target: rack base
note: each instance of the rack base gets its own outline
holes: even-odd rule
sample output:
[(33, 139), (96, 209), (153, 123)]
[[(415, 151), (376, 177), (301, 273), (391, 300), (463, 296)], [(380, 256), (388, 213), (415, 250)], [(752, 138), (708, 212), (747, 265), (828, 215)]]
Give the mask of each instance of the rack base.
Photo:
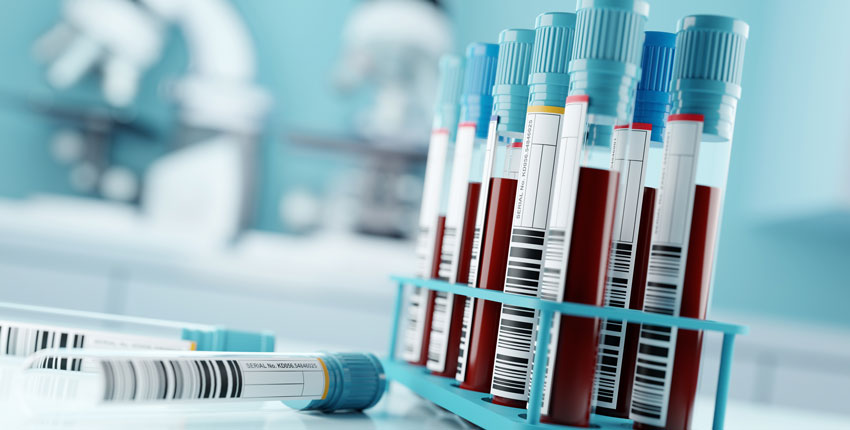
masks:
[[(460, 389), (456, 380), (432, 375), (427, 369), (396, 360), (382, 359), (385, 371), (389, 379), (401, 383), (422, 397), (480, 427), (487, 429), (529, 430), (552, 429), (550, 430), (581, 429), (583, 428), (541, 423), (537, 424), (529, 424), (526, 420), (525, 410), (492, 404), (489, 394)], [(632, 429), (632, 421), (591, 414), (591, 428), (610, 430)]]

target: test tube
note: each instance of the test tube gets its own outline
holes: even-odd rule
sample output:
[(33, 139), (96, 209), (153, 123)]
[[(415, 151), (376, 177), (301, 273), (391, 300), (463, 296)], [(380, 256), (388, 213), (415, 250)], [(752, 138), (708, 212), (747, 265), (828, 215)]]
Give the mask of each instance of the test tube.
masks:
[[(326, 411), (366, 409), (376, 404), (385, 392), (386, 378), (381, 363), (374, 355), (366, 353), (318, 353), (314, 354), (177, 352), (163, 351), (126, 352), (122, 351), (81, 351), (62, 349), (42, 351), (28, 359), (20, 374), (21, 397), (25, 405), (31, 405), (39, 411), (73, 411), (100, 406), (114, 406), (143, 403), (152, 404), (167, 402), (176, 405), (192, 402), (279, 401), (295, 409)], [(69, 362), (82, 363), (78, 369), (68, 367)]]
[[(664, 139), (662, 173), (651, 240), (643, 308), (647, 312), (705, 319), (708, 305), (737, 104), (741, 94), (741, 81), (745, 46), (749, 28), (745, 22), (722, 16), (694, 15), (683, 18), (677, 25), (676, 50), (671, 87), (672, 105)], [(630, 413), (636, 428), (690, 428), (697, 385), (703, 333), (645, 324), (641, 326)]]
[[(668, 92), (672, 71), (675, 43), (675, 33), (647, 31), (645, 35), (641, 65), (641, 79), (637, 87), (633, 122), (631, 127), (622, 126), (614, 130), (612, 169), (620, 172), (620, 181), (604, 302), (605, 306), (641, 310), (646, 276), (646, 258), (648, 254), (656, 192), (660, 179), (663, 132), (670, 105)], [(601, 330), (596, 375), (594, 383), (594, 413), (622, 418), (628, 418), (640, 324), (604, 319)]]
[[(499, 34), (499, 52), (494, 89), (493, 113), (488, 133), (487, 150), (482, 187), (478, 203), (468, 282), (471, 287), (503, 291), (512, 216), (516, 193), (528, 96), (528, 78), (535, 31), (522, 29), (506, 29)], [(464, 307), (462, 333), (456, 376), (461, 388), (482, 392), (489, 392), (492, 376), (500, 303), (467, 298)]]
[[(511, 235), (504, 286), (504, 293), (537, 297), (539, 288), (545, 237), (549, 220), (549, 210), (554, 178), (557, 151), (569, 81), (567, 73), (575, 31), (576, 15), (571, 13), (549, 12), (537, 16), (535, 23), (535, 35), (529, 80), (529, 97), (522, 143), (521, 163), (512, 218)], [(528, 382), (533, 353), (537, 314), (535, 310), (503, 304), (500, 312), (491, 390), (493, 404), (517, 407), (526, 407), (529, 391)]]
[[(619, 173), (612, 162), (612, 139), (615, 126), (627, 127), (632, 119), (635, 90), (641, 74), (640, 63), (644, 36), (643, 29), (649, 13), (648, 3), (642, 0), (612, 0), (602, 1), (580, 0), (577, 6), (576, 36), (569, 70), (570, 86), (564, 118), (551, 213), (544, 254), (544, 271), (539, 296), (546, 300), (563, 301), (601, 306), (603, 302), (619, 181)], [(585, 427), (589, 426), (600, 326), (599, 319), (556, 315), (553, 319), (546, 370), (541, 420), (565, 425)]]
[[(453, 160), (448, 204), (440, 257), (439, 278), (454, 283), (465, 283), (468, 279), (470, 259), (479, 198), (484, 165), (488, 125), (491, 114), (493, 99), (492, 93), (496, 69), (499, 46), (495, 44), (481, 43), (472, 43), (466, 49), (466, 67), (461, 98), (461, 111)], [(435, 374), (447, 377), (455, 377), (461, 334), (462, 317), (465, 297), (438, 291), (435, 296), (431, 326), (430, 342), (427, 349), (428, 357), (426, 367)]]
[[(448, 197), (448, 186), (451, 170), (447, 168), (454, 146), (459, 114), (459, 99), (462, 87), (463, 67), (462, 59), (454, 55), (444, 55), (439, 62), (439, 82), (432, 129), (427, 158), (416, 250), (418, 264), (416, 276), (424, 279), (437, 278), (445, 219), (445, 208)], [(430, 329), (435, 295), (433, 291), (417, 287), (408, 290), (402, 358), (412, 363), (425, 365), (427, 361), (427, 350), (430, 338)]]
[(26, 357), (40, 350), (49, 348), (126, 349), (241, 351), (273, 351), (275, 338), (271, 332), (252, 332), (232, 330), (216, 326), (168, 321), (145, 318), (8, 303), (0, 303), (0, 356), (13, 357)]

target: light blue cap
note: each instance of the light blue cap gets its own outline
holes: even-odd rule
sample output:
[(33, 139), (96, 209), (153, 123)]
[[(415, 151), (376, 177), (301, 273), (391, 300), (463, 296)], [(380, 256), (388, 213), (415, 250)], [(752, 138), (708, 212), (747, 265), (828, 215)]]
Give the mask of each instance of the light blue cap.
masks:
[(637, 86), (634, 115), (634, 122), (652, 124), (651, 140), (655, 142), (662, 142), (666, 119), (670, 111), (670, 97), (669, 92), (674, 58), (676, 37), (675, 33), (648, 31), (645, 35), (641, 64), (642, 76)]
[(460, 105), (461, 105), (460, 122), (473, 122), (477, 124), (476, 137), (486, 138), (488, 133), (488, 124), (491, 116), (493, 101), (493, 87), (495, 78), (499, 45), (477, 42), (469, 44), (466, 50), (466, 62), (463, 86)]
[(703, 134), (730, 140), (733, 133), (737, 104), (741, 96), (741, 83), (746, 41), (748, 37), (749, 25), (743, 21), (723, 16), (693, 15), (681, 19), (677, 26), (676, 49), (677, 55), (674, 63), (671, 87), (672, 113), (702, 114), (705, 118)]
[(439, 61), (439, 80), (433, 125), (433, 129), (447, 129), (453, 141), (457, 126), (459, 115), (459, 102), (463, 81), (463, 65), (462, 60), (458, 55), (446, 54), (441, 57)]
[(181, 338), (184, 340), (195, 342), (197, 351), (219, 351), (242, 352), (270, 352), (274, 351), (275, 337), (273, 333), (268, 331), (256, 332), (243, 331), (220, 328), (213, 330), (206, 330), (183, 328)]
[(374, 355), (366, 353), (326, 353), (320, 357), (326, 365), (328, 374), (328, 392), (324, 399), (287, 401), (282, 402), (293, 408), (303, 410), (316, 410), (326, 412), (331, 412), (339, 410), (362, 410), (374, 406), (381, 398), (386, 390), (386, 377), (381, 363)]
[(578, 0), (576, 34), (570, 66), (570, 95), (589, 95), (588, 115), (598, 115), (628, 121), (633, 100), (631, 98), (640, 76), (640, 64), (644, 34), (644, 28), (649, 12), (649, 4), (644, 0)]
[(576, 15), (572, 13), (556, 12), (548, 12), (537, 16), (535, 23), (535, 37), (531, 65), (531, 73), (529, 77), (529, 106), (547, 106), (564, 107), (568, 93), (569, 85), (568, 68), (571, 56), (576, 23)]
[(499, 34), (499, 51), (494, 88), (493, 114), (501, 117), (498, 127), (499, 131), (523, 133), (529, 93), (528, 81), (535, 31), (524, 29), (506, 29)]

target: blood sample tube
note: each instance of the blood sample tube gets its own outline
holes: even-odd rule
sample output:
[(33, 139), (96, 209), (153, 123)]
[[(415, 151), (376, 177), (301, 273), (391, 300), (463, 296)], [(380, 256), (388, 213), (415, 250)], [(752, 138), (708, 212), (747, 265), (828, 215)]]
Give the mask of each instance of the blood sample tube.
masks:
[(270, 332), (252, 332), (232, 330), (217, 326), (167, 321), (154, 319), (8, 303), (0, 303), (0, 357), (26, 357), (42, 349), (54, 348), (137, 349), (223, 351), (253, 351), (262, 352), (274, 350), (275, 336)]
[[(487, 150), (481, 193), (479, 197), (470, 266), (468, 284), (473, 287), (503, 291), (512, 216), (514, 204), (528, 97), (528, 78), (534, 39), (534, 30), (508, 29), (499, 34), (499, 54), (494, 89), (493, 115), (488, 133)], [(461, 382), (461, 388), (482, 392), (489, 392), (491, 383), (500, 303), (467, 298), (464, 306), (461, 342), (456, 375), (456, 379)]]
[[(447, 210), (440, 257), (439, 278), (454, 283), (467, 283), (475, 222), (484, 166), (487, 135), (493, 100), (492, 94), (499, 48), (498, 44), (472, 43), (466, 49), (466, 67), (461, 98), (461, 111), (453, 160)], [(427, 348), (428, 359), (426, 367), (435, 374), (447, 377), (455, 377), (460, 343), (463, 310), (465, 297), (441, 292), (436, 293), (430, 330), (430, 342)]]
[[(381, 363), (374, 355), (366, 353), (318, 353), (314, 354), (174, 352), (166, 351), (85, 351), (61, 349), (43, 351), (29, 358), (20, 374), (21, 398), (38, 411), (77, 411), (86, 407), (135, 403), (166, 403), (174, 405), (197, 402), (281, 401), (294, 409), (326, 411), (367, 409), (377, 403), (385, 392), (386, 378)], [(78, 369), (70, 369), (67, 364), (74, 362), (82, 363)]]
[[(641, 63), (642, 76), (637, 88), (633, 126), (617, 128), (614, 132), (612, 169), (620, 172), (620, 181), (604, 302), (605, 306), (641, 310), (646, 272), (646, 254), (638, 251), (649, 247), (655, 193), (660, 178), (663, 132), (667, 115), (670, 109), (668, 92), (674, 56), (675, 33), (646, 32)], [(602, 324), (594, 389), (594, 413), (628, 419), (631, 391), (640, 325), (605, 319)]]
[[(612, 162), (612, 141), (614, 128), (627, 127), (632, 118), (635, 89), (640, 77), (640, 63), (644, 36), (643, 28), (648, 17), (649, 5), (642, 0), (581, 1), (577, 6), (576, 38), (569, 70), (570, 88), (564, 118), (549, 225), (544, 252), (544, 271), (540, 291), (542, 299), (602, 306), (603, 301), (619, 180), (619, 174)], [(554, 315), (550, 341), (546, 372), (541, 419), (547, 422), (584, 427), (589, 426), (600, 326), (598, 319)]]
[[(706, 316), (728, 167), (737, 103), (740, 97), (743, 60), (749, 28), (745, 22), (727, 17), (697, 15), (684, 17), (677, 25), (676, 50), (671, 87), (672, 108), (667, 124), (664, 140), (662, 173), (651, 240), (643, 311), (702, 319)], [(703, 333), (644, 324), (641, 328), (630, 412), (637, 428), (690, 428), (697, 385)]]
[[(511, 235), (504, 286), (504, 293), (537, 297), (543, 258), (543, 245), (548, 223), (557, 152), (569, 82), (567, 72), (575, 30), (575, 14), (551, 12), (538, 15), (535, 24), (535, 36), (529, 80), (529, 97), (523, 136), (521, 163), (512, 218)], [(500, 311), (498, 331), (490, 392), (495, 404), (525, 408), (528, 398), (530, 366), (533, 358), (534, 338), (537, 315), (535, 310), (503, 304)]]
[[(439, 66), (440, 76), (431, 137), (427, 157), (416, 250), (418, 265), (416, 276), (422, 278), (437, 278), (443, 226), (445, 222), (445, 210), (450, 170), (446, 167), (453, 151), (459, 113), (459, 99), (462, 85), (463, 67), (461, 58), (453, 55), (445, 55), (440, 59)], [(407, 293), (406, 314), (404, 332), (402, 358), (414, 364), (425, 365), (430, 335), (430, 322), (434, 300), (434, 292), (423, 288), (415, 287), (409, 289)]]

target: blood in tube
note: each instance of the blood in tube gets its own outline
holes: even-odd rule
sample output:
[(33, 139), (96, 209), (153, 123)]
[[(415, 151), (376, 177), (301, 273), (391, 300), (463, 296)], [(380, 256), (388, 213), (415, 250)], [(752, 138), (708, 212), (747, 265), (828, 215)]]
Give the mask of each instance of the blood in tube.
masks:
[[(654, 218), (656, 189), (651, 187), (644, 187), (643, 203), (641, 208), (639, 229), (635, 248), (634, 279), (628, 309), (642, 310), (650, 249), (651, 235)], [(619, 401), (617, 410), (597, 406), (595, 412), (599, 414), (620, 418), (628, 419), (638, 344), (641, 324), (629, 323), (627, 325), (622, 358), (621, 377), (618, 394)]]
[[(481, 182), (470, 182), (468, 185), (467, 198), (465, 203), (463, 223), (464, 223), (459, 255), (457, 274), (457, 278), (451, 282), (464, 282), (468, 278), (477, 211), (481, 186)], [(460, 344), (464, 304), (466, 300), (465, 296), (454, 294), (453, 299), (454, 301), (450, 317), (451, 321), (449, 332), (447, 339), (446, 360), (443, 372), (431, 372), (435, 375), (454, 378), (457, 367), (458, 355)], [(429, 319), (427, 327), (432, 325)]]
[[(431, 279), (439, 279), (439, 269), (441, 252), (446, 219), (445, 215), (439, 215), (436, 227), (436, 236), (434, 252), (434, 257), (430, 271), (430, 275)], [(412, 361), (411, 364), (424, 366), (427, 362), (427, 353), (430, 342), (430, 330), (423, 330), (422, 343), (420, 351), (420, 356), (416, 361)], [(436, 299), (436, 292), (432, 290), (428, 290), (427, 294), (425, 318), (424, 323), (424, 327), (430, 327), (433, 316), (433, 311)]]
[[(695, 189), (693, 212), (683, 288), (680, 316), (701, 319), (706, 318), (714, 255), (721, 204), (721, 192), (719, 188), (697, 185)], [(702, 332), (691, 330), (679, 329), (677, 337), (666, 428), (689, 429), (693, 418), (694, 404), (698, 381), (702, 344)], [(654, 426), (636, 423), (635, 429), (657, 429)]]
[[(518, 180), (514, 179), (494, 177), (490, 179), (490, 185), (482, 243), (478, 288), (503, 292), (511, 233), (512, 220)], [(501, 304), (485, 300), (476, 300), (471, 329), (467, 366), (465, 379), (459, 386), (464, 389), (486, 393), (490, 392)]]
[[(599, 306), (603, 304), (619, 179), (618, 171), (583, 167), (580, 170), (571, 243), (564, 287), (564, 301)], [(549, 402), (548, 414), (541, 417), (542, 421), (573, 426), (587, 427), (589, 423), (599, 341), (600, 323), (598, 319), (562, 315), (560, 321), (557, 350)]]

